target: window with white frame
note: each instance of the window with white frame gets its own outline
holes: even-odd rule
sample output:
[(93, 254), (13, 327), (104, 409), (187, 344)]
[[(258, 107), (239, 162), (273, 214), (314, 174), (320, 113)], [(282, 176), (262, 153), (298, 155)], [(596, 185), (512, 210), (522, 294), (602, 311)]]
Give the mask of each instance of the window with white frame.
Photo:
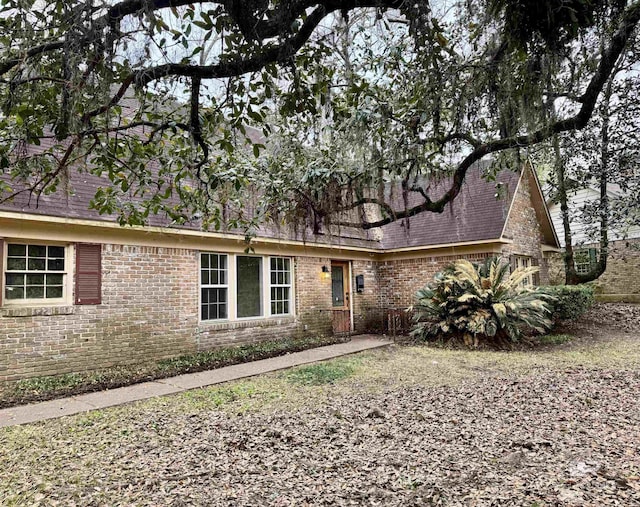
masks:
[(597, 250), (594, 248), (584, 248), (582, 249), (578, 249), (574, 251), (574, 260), (576, 272), (579, 274), (587, 274), (594, 270), (597, 266), (598, 261), (597, 254)]
[(200, 257), (201, 309), (201, 320), (212, 320), (227, 319), (229, 314), (228, 295), (228, 256), (225, 254), (207, 253), (201, 253)]
[(200, 308), (202, 321), (247, 319), (263, 317), (289, 315), (293, 314), (293, 295), (292, 262), (291, 258), (202, 252), (200, 256), (200, 285), (201, 295)]
[(277, 257), (270, 257), (270, 303), (272, 315), (285, 315), (290, 313), (291, 283), (291, 262), (289, 258)]
[[(515, 256), (515, 269), (523, 268), (522, 269), (530, 268), (532, 265), (532, 261), (531, 257), (521, 256)], [(533, 286), (533, 276), (534, 275), (530, 274), (522, 280), (521, 284), (526, 287), (527, 286)]]
[(65, 246), (57, 245), (13, 243), (9, 242), (6, 245), (6, 254), (4, 280), (4, 300), (6, 304), (15, 304), (35, 302), (45, 302), (52, 303), (65, 301), (67, 293), (66, 287), (67, 283), (67, 252)]

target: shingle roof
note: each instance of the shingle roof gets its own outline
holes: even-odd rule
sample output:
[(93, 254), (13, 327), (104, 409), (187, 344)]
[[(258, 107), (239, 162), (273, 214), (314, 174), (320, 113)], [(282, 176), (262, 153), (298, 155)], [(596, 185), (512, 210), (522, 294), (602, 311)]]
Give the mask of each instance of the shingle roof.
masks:
[[(393, 249), (420, 246), (428, 246), (496, 239), (500, 238), (511, 203), (521, 174), (508, 170), (504, 170), (498, 173), (495, 182), (490, 182), (482, 178), (482, 166), (474, 165), (467, 173), (461, 192), (445, 209), (441, 214), (427, 212), (419, 214), (411, 218), (397, 221), (382, 227), (383, 234), (382, 247), (386, 249)], [(452, 180), (446, 179), (430, 186), (429, 195), (435, 198), (440, 197), (450, 186)], [(391, 199), (396, 210), (405, 209), (401, 192), (397, 187)], [(406, 207), (418, 204), (421, 198), (418, 194), (412, 192)], [(500, 197), (496, 199), (496, 182), (502, 183)]]
[[(504, 224), (520, 175), (511, 171), (501, 171), (495, 180), (502, 183), (504, 191), (500, 199), (496, 199), (495, 182), (488, 182), (481, 177), (481, 167), (477, 165), (469, 170), (461, 192), (442, 214), (427, 212), (382, 227), (382, 240), (378, 241), (361, 230), (343, 233), (340, 237), (325, 236), (315, 237), (309, 232), (305, 238), (288, 228), (278, 228), (266, 227), (258, 231), (258, 236), (287, 239), (303, 239), (309, 243), (360, 246), (381, 249), (427, 246), (496, 239), (500, 237)], [(108, 186), (110, 180), (88, 173), (71, 170), (67, 184), (61, 184), (55, 193), (41, 196), (39, 200), (27, 194), (18, 195), (13, 201), (0, 204), (0, 210), (21, 212), (38, 215), (114, 222), (116, 217), (108, 215), (100, 215), (97, 211), (89, 209), (89, 203), (99, 186)], [(400, 190), (388, 191), (388, 195), (395, 210), (405, 209)], [(429, 195), (440, 196), (449, 182), (445, 180), (429, 187)], [(171, 226), (165, 216), (149, 216), (149, 226)], [(179, 227), (194, 230), (200, 229), (199, 223), (195, 222)], [(410, 197), (408, 206), (419, 203), (419, 198), (417, 194)]]

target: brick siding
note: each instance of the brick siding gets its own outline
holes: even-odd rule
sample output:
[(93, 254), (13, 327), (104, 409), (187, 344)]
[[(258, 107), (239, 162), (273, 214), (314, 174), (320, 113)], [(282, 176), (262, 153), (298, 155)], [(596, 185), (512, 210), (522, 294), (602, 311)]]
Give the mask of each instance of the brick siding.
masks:
[[(374, 261), (353, 261), (352, 266), (352, 277), (354, 320), (354, 329), (356, 333), (375, 332), (381, 332), (383, 329), (382, 314), (381, 309), (382, 305), (381, 298), (383, 282), (380, 277), (379, 263)], [(356, 287), (355, 277), (362, 274), (364, 278), (364, 290), (358, 294)]]
[(381, 299), (385, 308), (392, 309), (405, 308), (415, 303), (415, 296), (416, 292), (430, 282), (436, 273), (459, 259), (466, 259), (472, 262), (481, 262), (493, 254), (487, 253), (479, 253), (475, 254), (443, 255), (381, 262), (379, 266), (380, 277), (386, 281), (382, 288)]
[(508, 258), (512, 255), (521, 255), (531, 257), (537, 261), (539, 269), (540, 284), (549, 284), (549, 268), (546, 260), (543, 256), (541, 248), (543, 235), (539, 224), (531, 197), (529, 179), (524, 176), (521, 180), (510, 211), (503, 236), (506, 239), (512, 240), (513, 244), (505, 245), (502, 249), (502, 256)]
[[(607, 261), (607, 268), (604, 274), (593, 282), (597, 293), (604, 294), (617, 294), (621, 295), (640, 294), (640, 239), (613, 241), (609, 247), (609, 255)], [(565, 278), (564, 260), (561, 253), (548, 256), (550, 275), (550, 282), (554, 284), (564, 284)], [(584, 248), (600, 248), (596, 243), (589, 245), (584, 245)]]
[(236, 345), (305, 334), (326, 335), (331, 333), (331, 281), (321, 277), (321, 266), (330, 264), (330, 260), (298, 256), (294, 263), (297, 315), (221, 323), (199, 321), (199, 288), (198, 251), (185, 249), (119, 245), (103, 245), (102, 262), (102, 305), (25, 308), (8, 306), (0, 310), (0, 381), (89, 370), (117, 365), (126, 365), (165, 358), (226, 345)]

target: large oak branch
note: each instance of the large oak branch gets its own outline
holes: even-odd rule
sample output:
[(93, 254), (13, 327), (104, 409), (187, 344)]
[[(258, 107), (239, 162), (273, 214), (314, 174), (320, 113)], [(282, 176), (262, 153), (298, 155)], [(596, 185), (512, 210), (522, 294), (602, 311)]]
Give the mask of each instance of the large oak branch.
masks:
[(448, 190), (438, 199), (434, 201), (426, 196), (422, 203), (407, 209), (395, 211), (378, 221), (359, 224), (344, 222), (331, 222), (336, 225), (369, 229), (383, 226), (400, 219), (408, 218), (427, 211), (441, 213), (446, 205), (452, 201), (460, 192), (467, 172), (472, 165), (487, 155), (509, 149), (527, 147), (544, 141), (559, 133), (581, 129), (586, 126), (592, 115), (600, 94), (640, 20), (640, 2), (636, 2), (627, 8), (617, 28), (603, 52), (599, 63), (585, 91), (580, 98), (582, 105), (576, 114), (568, 118), (554, 122), (528, 135), (513, 136), (488, 142), (478, 146), (459, 164), (454, 173), (452, 183)]

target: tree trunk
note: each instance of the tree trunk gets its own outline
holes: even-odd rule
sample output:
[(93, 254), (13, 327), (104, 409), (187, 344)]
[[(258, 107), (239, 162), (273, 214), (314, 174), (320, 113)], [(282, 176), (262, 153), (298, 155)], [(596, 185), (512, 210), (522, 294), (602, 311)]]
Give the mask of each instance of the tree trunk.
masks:
[(600, 134), (601, 154), (598, 180), (599, 184), (600, 196), (598, 205), (600, 222), (599, 251), (598, 262), (586, 273), (581, 274), (576, 272), (569, 217), (569, 213), (566, 186), (567, 182), (564, 162), (561, 157), (558, 139), (554, 137), (554, 146), (556, 158), (556, 173), (558, 188), (558, 198), (560, 203), (565, 241), (565, 250), (564, 259), (567, 285), (574, 285), (589, 282), (597, 279), (606, 271), (608, 256), (609, 241), (608, 237), (609, 217), (609, 201), (607, 191), (609, 168), (609, 129), (610, 125), (609, 110), (613, 81), (618, 73), (614, 72), (603, 91), (603, 98), (600, 110), (602, 117), (602, 126)]

